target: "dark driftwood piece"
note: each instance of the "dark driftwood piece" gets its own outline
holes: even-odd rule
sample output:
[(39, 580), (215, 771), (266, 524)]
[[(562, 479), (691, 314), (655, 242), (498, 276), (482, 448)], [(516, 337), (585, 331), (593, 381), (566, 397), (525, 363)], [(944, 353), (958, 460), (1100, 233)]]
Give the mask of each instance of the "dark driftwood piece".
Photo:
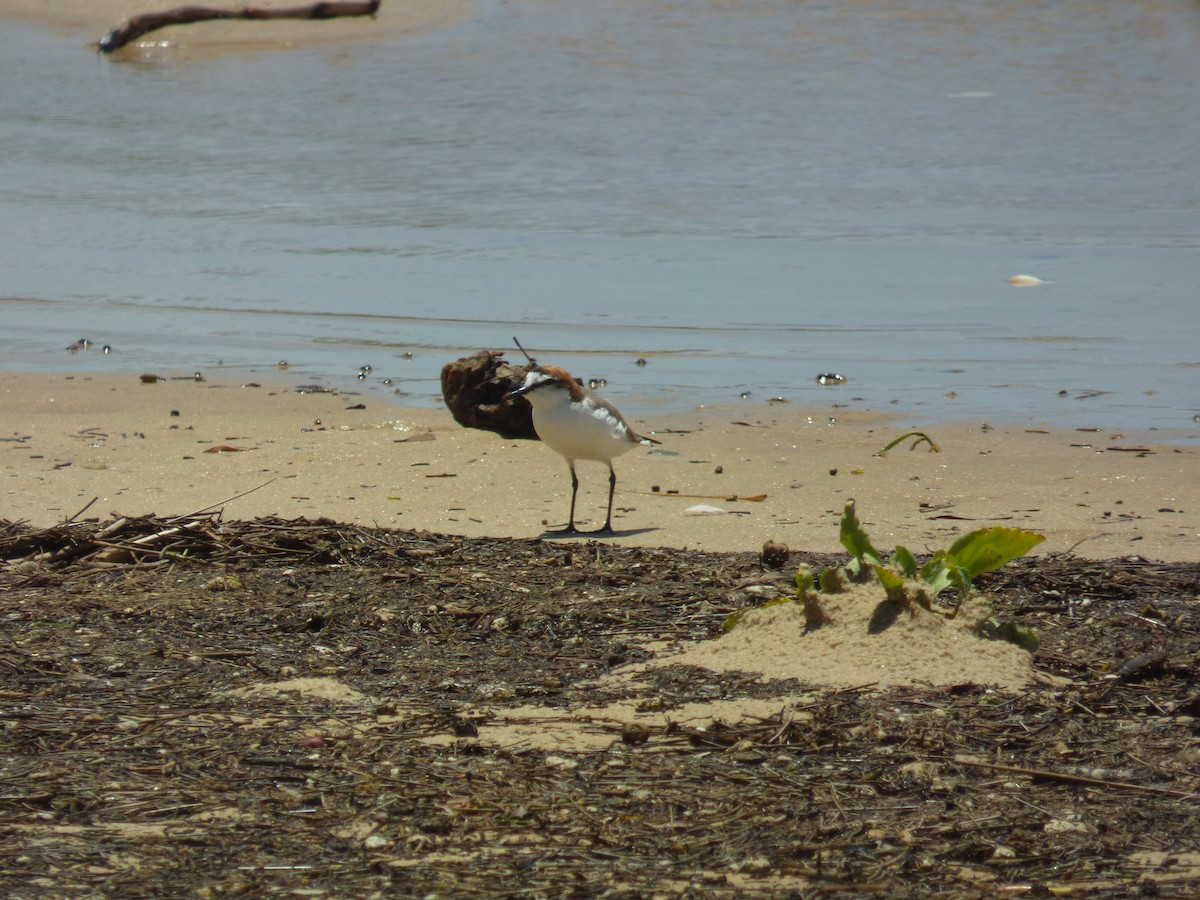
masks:
[(440, 375), (444, 402), (457, 422), (465, 427), (494, 431), (504, 436), (521, 437), (537, 437), (532, 422), (532, 410), (527, 400), (508, 396), (523, 383), (528, 367), (511, 365), (505, 361), (501, 351), (482, 350), (471, 356), (444, 365)]
[(319, 2), (305, 6), (276, 9), (249, 7), (223, 9), (199, 6), (185, 6), (158, 13), (148, 13), (132, 17), (112, 30), (96, 43), (100, 53), (110, 53), (150, 32), (169, 26), (216, 20), (240, 19), (257, 20), (282, 19), (310, 19), (317, 20), (341, 17), (374, 16), (383, 0), (333, 0), (333, 2)]

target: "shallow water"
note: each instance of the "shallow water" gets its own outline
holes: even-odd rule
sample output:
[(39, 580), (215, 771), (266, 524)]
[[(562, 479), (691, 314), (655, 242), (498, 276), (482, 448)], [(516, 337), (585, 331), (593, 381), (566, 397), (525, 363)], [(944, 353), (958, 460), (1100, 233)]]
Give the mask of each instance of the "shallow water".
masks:
[[(987, 3), (605, 2), (484, 2), (471, 22), (396, 42), (198, 59), (160, 50), (147, 57), (100, 58), (56, 33), (5, 22), (0, 99), (0, 358), (9, 370), (206, 370), (289, 362), (297, 379), (352, 384), (361, 364), (374, 366), (366, 387), (421, 404), (437, 402), (440, 365), (481, 347), (510, 347), (514, 333), (543, 359), (609, 382), (609, 393), (634, 412), (780, 395), (795, 403), (897, 409), (916, 421), (964, 418), (1160, 431), (1168, 438), (1200, 441), (1200, 316), (1200, 53), (1200, 8), (1191, 3)], [(822, 371), (849, 377), (841, 388), (818, 386)], [(1015, 289), (1008, 277), (1033, 274), (1047, 283)], [(82, 335), (95, 342), (85, 354), (63, 350)]]

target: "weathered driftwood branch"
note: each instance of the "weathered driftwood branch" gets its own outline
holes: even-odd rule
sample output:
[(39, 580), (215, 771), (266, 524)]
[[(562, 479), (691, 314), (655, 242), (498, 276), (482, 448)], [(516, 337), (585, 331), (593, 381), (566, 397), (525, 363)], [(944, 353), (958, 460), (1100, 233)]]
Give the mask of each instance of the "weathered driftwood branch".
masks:
[(310, 19), (317, 20), (341, 17), (374, 16), (383, 0), (330, 0), (303, 6), (275, 9), (256, 7), (225, 9), (197, 6), (185, 6), (158, 13), (150, 13), (134, 16), (117, 26), (95, 44), (101, 53), (110, 53), (150, 32), (169, 26), (216, 20), (242, 19), (257, 20), (282, 19)]

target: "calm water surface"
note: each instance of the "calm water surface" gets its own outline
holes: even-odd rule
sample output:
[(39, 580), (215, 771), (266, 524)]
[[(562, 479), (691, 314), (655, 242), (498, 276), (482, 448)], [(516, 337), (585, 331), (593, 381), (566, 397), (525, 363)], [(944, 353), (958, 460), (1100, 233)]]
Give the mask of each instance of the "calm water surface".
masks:
[[(99, 58), (57, 32), (0, 22), (6, 51), (0, 58), (0, 368), (39, 371), (185, 371), (268, 366), (286, 358), (296, 379), (349, 387), (362, 364), (374, 366), (365, 388), (418, 404), (438, 403), (438, 370), (448, 359), (519, 336), (544, 359), (609, 382), (609, 394), (637, 412), (783, 395), (795, 403), (900, 410), (917, 422), (955, 417), (1161, 431), (1175, 440), (1200, 438), (1200, 6), (1190, 2), (795, 2), (511, 0), (482, 3), (468, 23), (395, 42), (194, 59), (163, 50), (151, 57)], [(849, 377), (839, 389), (816, 385), (822, 371)], [(1033, 274), (1048, 283), (1014, 289), (1008, 277)], [(70, 355), (63, 347), (86, 335), (96, 346)]]

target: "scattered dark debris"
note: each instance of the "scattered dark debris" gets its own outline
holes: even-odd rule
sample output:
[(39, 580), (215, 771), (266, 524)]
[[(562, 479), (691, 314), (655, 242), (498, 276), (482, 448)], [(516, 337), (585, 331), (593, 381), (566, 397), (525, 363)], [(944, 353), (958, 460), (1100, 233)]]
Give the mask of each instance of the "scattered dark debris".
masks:
[(767, 540), (763, 545), (760, 558), (762, 566), (771, 569), (781, 569), (787, 564), (790, 554), (788, 545), (771, 540)]
[[(755, 599), (738, 588), (761, 577), (761, 555), (467, 538), (366, 528), (323, 520), (226, 522), (216, 515), (76, 521), (42, 530), (0, 521), (0, 829), (11, 849), (0, 869), (0, 894), (157, 897), (284, 893), (333, 896), (645, 896), (658, 891), (688, 896), (993, 896), (1001, 890), (1044, 896), (1195, 895), (1200, 889), (1199, 564), (1027, 557), (977, 580), (1002, 615), (1039, 632), (1038, 671), (1058, 681), (1009, 696), (978, 687), (832, 690), (679, 666), (653, 670), (636, 690), (598, 676), (649, 657), (648, 642), (713, 639), (728, 612)], [(500, 748), (486, 737), (523, 707), (540, 706), (562, 715), (631, 698), (662, 715), (650, 725), (595, 718), (580, 725), (612, 741), (606, 750)], [(698, 700), (780, 697), (780, 714), (742, 723), (684, 721), (672, 712)], [(336, 680), (368, 699), (352, 708), (313, 694), (270, 695), (249, 689), (303, 678)], [(792, 563), (831, 564), (835, 558), (794, 552)], [(1123, 662), (1149, 657), (1131, 678)]]

